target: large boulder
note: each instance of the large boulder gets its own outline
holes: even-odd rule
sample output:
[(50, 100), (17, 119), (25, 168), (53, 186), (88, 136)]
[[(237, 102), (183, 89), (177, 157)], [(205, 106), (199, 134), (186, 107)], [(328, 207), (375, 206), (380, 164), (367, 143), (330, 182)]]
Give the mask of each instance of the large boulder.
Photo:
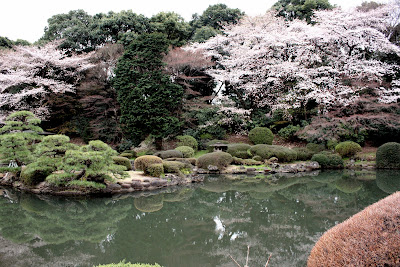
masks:
[(332, 266), (400, 266), (400, 207), (400, 191), (370, 206), (361, 211), (342, 223), (337, 225), (329, 230), (321, 237), (312, 250), (308, 260), (307, 266)]

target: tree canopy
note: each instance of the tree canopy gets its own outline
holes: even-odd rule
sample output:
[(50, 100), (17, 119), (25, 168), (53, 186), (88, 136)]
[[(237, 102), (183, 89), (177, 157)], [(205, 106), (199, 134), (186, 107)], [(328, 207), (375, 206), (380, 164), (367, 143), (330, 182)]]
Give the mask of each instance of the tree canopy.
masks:
[(121, 108), (121, 121), (123, 129), (127, 137), (137, 144), (150, 134), (157, 138), (165, 137), (177, 131), (180, 125), (178, 117), (182, 104), (183, 89), (171, 81), (169, 76), (162, 73), (163, 63), (163, 57), (168, 51), (169, 42), (164, 34), (157, 33), (139, 35), (126, 49), (123, 55), (118, 62), (113, 81), (114, 86), (117, 90), (118, 98)]
[(328, 10), (334, 8), (329, 2), (329, 0), (280, 0), (274, 4), (272, 8), (278, 11), (278, 15), (283, 17), (288, 20), (299, 19), (303, 19), (307, 21), (307, 23), (311, 23), (313, 15), (314, 15), (314, 11), (319, 10)]

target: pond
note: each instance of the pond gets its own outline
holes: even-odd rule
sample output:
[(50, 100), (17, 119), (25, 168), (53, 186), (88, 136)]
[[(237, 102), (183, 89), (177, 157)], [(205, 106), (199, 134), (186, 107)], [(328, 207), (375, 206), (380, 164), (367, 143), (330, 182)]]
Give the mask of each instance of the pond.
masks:
[(240, 177), (209, 176), (203, 184), (182, 188), (172, 188), (159, 192), (125, 195), (111, 198), (69, 199), (47, 196), (38, 196), (16, 192), (6, 188), (0, 188), (0, 255), (0, 266), (90, 266), (124, 260), (133, 262), (156, 263), (168, 267), (209, 266), (235, 266), (230, 255), (241, 264), (245, 264), (248, 244), (250, 246), (249, 267), (263, 267), (271, 253), (270, 266), (305, 266), (309, 254), (314, 244), (325, 231), (366, 207), (400, 188), (400, 172), (388, 171), (370, 172), (332, 171), (300, 177)]

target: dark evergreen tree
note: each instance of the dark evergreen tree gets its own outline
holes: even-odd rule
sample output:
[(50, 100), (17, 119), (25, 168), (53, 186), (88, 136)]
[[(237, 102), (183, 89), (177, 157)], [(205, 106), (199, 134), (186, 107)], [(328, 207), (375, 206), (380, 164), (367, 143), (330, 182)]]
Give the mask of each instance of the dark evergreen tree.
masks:
[(279, 0), (274, 4), (272, 8), (278, 11), (278, 15), (284, 17), (288, 20), (299, 19), (303, 19), (307, 21), (307, 23), (312, 23), (312, 17), (314, 13), (314, 10), (319, 10), (332, 9), (333, 7), (329, 2), (329, 0)]
[(170, 77), (162, 72), (164, 64), (162, 60), (164, 55), (168, 52), (169, 41), (163, 34), (157, 33), (139, 35), (126, 49), (123, 56), (119, 60), (113, 81), (114, 87), (116, 88), (121, 109), (121, 122), (123, 130), (127, 137), (137, 144), (150, 134), (159, 140), (164, 137), (176, 132), (180, 127), (179, 116), (182, 105), (183, 89), (171, 81)]

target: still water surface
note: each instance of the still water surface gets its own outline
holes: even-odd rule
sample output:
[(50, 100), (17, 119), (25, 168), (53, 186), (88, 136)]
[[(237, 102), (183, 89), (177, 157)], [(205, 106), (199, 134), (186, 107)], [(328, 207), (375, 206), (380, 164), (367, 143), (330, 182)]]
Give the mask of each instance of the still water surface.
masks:
[(0, 266), (90, 266), (121, 261), (157, 263), (166, 267), (215, 266), (235, 266), (230, 255), (241, 264), (245, 264), (247, 245), (250, 246), (249, 267), (264, 267), (268, 256), (272, 254), (269, 266), (305, 266), (309, 254), (314, 244), (325, 231), (366, 207), (400, 188), (400, 172), (387, 171), (373, 172), (339, 172), (335, 171), (295, 178), (275, 177), (245, 177), (235, 176), (236, 180), (210, 176), (203, 184), (188, 188), (171, 188), (157, 194), (142, 196), (136, 194), (110, 198), (70, 199), (19, 193), (0, 187)]

